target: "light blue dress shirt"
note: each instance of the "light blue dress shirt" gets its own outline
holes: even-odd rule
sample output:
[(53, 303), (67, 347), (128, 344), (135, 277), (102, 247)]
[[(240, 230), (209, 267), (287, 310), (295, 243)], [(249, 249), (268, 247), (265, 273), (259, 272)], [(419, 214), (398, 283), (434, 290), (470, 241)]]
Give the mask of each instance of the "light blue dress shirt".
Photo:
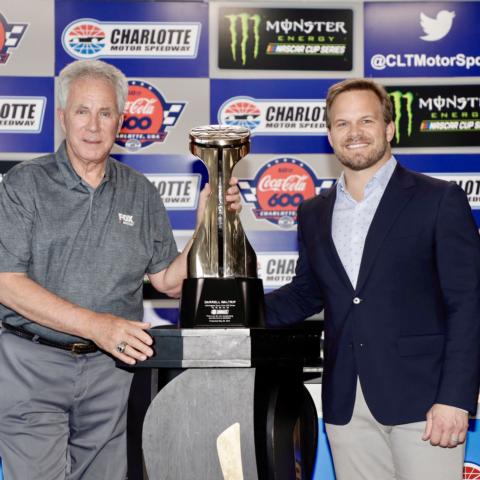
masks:
[(336, 199), (333, 211), (332, 224), (332, 237), (337, 252), (353, 287), (356, 287), (366, 237), (372, 221), (386, 187), (393, 173), (397, 163), (394, 157), (391, 157), (375, 174), (366, 185), (363, 199), (358, 202), (350, 195), (346, 188), (344, 174), (342, 173), (337, 183)]

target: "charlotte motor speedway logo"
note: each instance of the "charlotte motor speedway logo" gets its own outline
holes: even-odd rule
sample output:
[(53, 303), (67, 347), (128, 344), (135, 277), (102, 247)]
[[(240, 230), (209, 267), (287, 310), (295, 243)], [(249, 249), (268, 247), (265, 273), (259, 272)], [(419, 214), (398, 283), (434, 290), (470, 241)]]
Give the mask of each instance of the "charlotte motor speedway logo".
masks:
[(62, 33), (62, 44), (66, 52), (76, 59), (100, 58), (196, 58), (200, 39), (201, 26), (200, 22), (103, 22), (93, 19), (84, 18), (76, 20), (68, 25)]
[(159, 91), (151, 85), (145, 82), (130, 80), (129, 85), (128, 98), (125, 106), (124, 115), (124, 121), (116, 140), (117, 144), (132, 151), (136, 151), (152, 144), (165, 141), (168, 133), (166, 129), (174, 126), (182, 113), (186, 103), (184, 102), (167, 102)]
[(218, 123), (233, 126), (242, 126), (250, 129), (252, 136), (257, 135), (326, 135), (325, 99), (255, 99), (251, 97), (239, 97), (228, 98), (221, 106), (218, 113)]
[(278, 288), (285, 284), (290, 282), (294, 275), (298, 256), (298, 252), (265, 252), (257, 254), (258, 270), (258, 274), (263, 282), (264, 288), (269, 289), (273, 289)]
[(458, 173), (426, 173), (426, 175), (443, 180), (456, 183), (459, 186), (465, 191), (471, 208), (474, 209), (480, 209), (480, 174), (468, 173)]
[(29, 24), (27, 23), (8, 23), (5, 17), (4, 17), (0, 11), (0, 65), (6, 63), (10, 57), (11, 51), (16, 48), (19, 44)]
[(46, 105), (47, 101), (46, 97), (14, 96), (0, 96), (0, 133), (39, 133), (42, 128)]
[(318, 179), (307, 164), (298, 159), (285, 157), (271, 160), (261, 167), (253, 180), (243, 179), (239, 180), (239, 187), (245, 202), (254, 204), (252, 210), (257, 220), (265, 220), (283, 228), (295, 227), (297, 221), (297, 208), (303, 200), (310, 198), (317, 194), (323, 189), (328, 189), (335, 183), (335, 179)]
[(155, 187), (160, 195), (167, 210), (196, 210), (200, 190), (201, 174), (168, 174), (164, 173), (158, 174), (147, 174), (145, 175)]

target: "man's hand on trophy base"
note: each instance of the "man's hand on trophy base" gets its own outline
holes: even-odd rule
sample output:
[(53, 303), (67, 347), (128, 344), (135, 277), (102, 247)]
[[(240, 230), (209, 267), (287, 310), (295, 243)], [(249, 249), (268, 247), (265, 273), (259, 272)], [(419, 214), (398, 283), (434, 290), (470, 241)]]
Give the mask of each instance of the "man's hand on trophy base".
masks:
[(150, 323), (129, 320), (109, 314), (103, 313), (99, 313), (95, 315), (95, 321), (91, 323), (92, 332), (88, 337), (101, 349), (109, 353), (121, 361), (129, 365), (134, 365), (139, 361), (143, 361), (152, 356), (154, 352), (151, 347), (153, 342), (151, 337), (145, 330), (151, 327)]

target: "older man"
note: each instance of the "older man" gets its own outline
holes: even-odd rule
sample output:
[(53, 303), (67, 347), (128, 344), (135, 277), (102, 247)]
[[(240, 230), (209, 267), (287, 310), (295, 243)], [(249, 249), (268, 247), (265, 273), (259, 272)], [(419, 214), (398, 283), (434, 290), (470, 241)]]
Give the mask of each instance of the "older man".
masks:
[(322, 389), (323, 413), (338, 480), (422, 480), (430, 477), (439, 480), (461, 479), (468, 413), (476, 411), (480, 371), (480, 240), (465, 194), (458, 186), (406, 170), (392, 156), (390, 144), (394, 134), (391, 102), (384, 88), (370, 80), (351, 79), (332, 86), (327, 97), (328, 137), (343, 170), (338, 183), (329, 191), (304, 203), (299, 210), (299, 258), (295, 277), (291, 283), (267, 297), (267, 319), (271, 325), (294, 323), (325, 308), (325, 363)]
[[(62, 70), (58, 80), (60, 122), (66, 139), (55, 154), (22, 163), (5, 175), (0, 191), (0, 314), (5, 332), (0, 338), (0, 450), (6, 478), (10, 480), (98, 479), (123, 480), (126, 471), (125, 412), (132, 374), (115, 367), (115, 358), (131, 365), (152, 355), (152, 339), (145, 331), (150, 325), (142, 322), (142, 284), (146, 272), (154, 288), (171, 296), (178, 296), (186, 270), (186, 258), (191, 242), (178, 254), (164, 206), (156, 190), (144, 176), (108, 156), (122, 122), (122, 114), (128, 90), (126, 78), (117, 68), (99, 61), (78, 61)], [(233, 208), (239, 208), (238, 189), (232, 185), (226, 198)], [(198, 216), (202, 215), (208, 189), (202, 192)]]

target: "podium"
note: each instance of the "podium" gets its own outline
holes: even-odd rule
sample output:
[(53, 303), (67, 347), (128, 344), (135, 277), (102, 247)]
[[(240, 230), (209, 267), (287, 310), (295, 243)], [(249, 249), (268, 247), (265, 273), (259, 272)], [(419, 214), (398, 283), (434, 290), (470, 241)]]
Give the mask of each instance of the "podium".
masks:
[(154, 340), (155, 355), (146, 361), (139, 363), (138, 368), (165, 369), (170, 380), (160, 389), (148, 408), (144, 421), (142, 444), (145, 465), (149, 480), (306, 480), (311, 478), (314, 466), (317, 438), (317, 415), (313, 401), (303, 385), (302, 370), (305, 358), (319, 358), (320, 334), (302, 330), (233, 328), (225, 329), (178, 329), (158, 328), (149, 331)]

